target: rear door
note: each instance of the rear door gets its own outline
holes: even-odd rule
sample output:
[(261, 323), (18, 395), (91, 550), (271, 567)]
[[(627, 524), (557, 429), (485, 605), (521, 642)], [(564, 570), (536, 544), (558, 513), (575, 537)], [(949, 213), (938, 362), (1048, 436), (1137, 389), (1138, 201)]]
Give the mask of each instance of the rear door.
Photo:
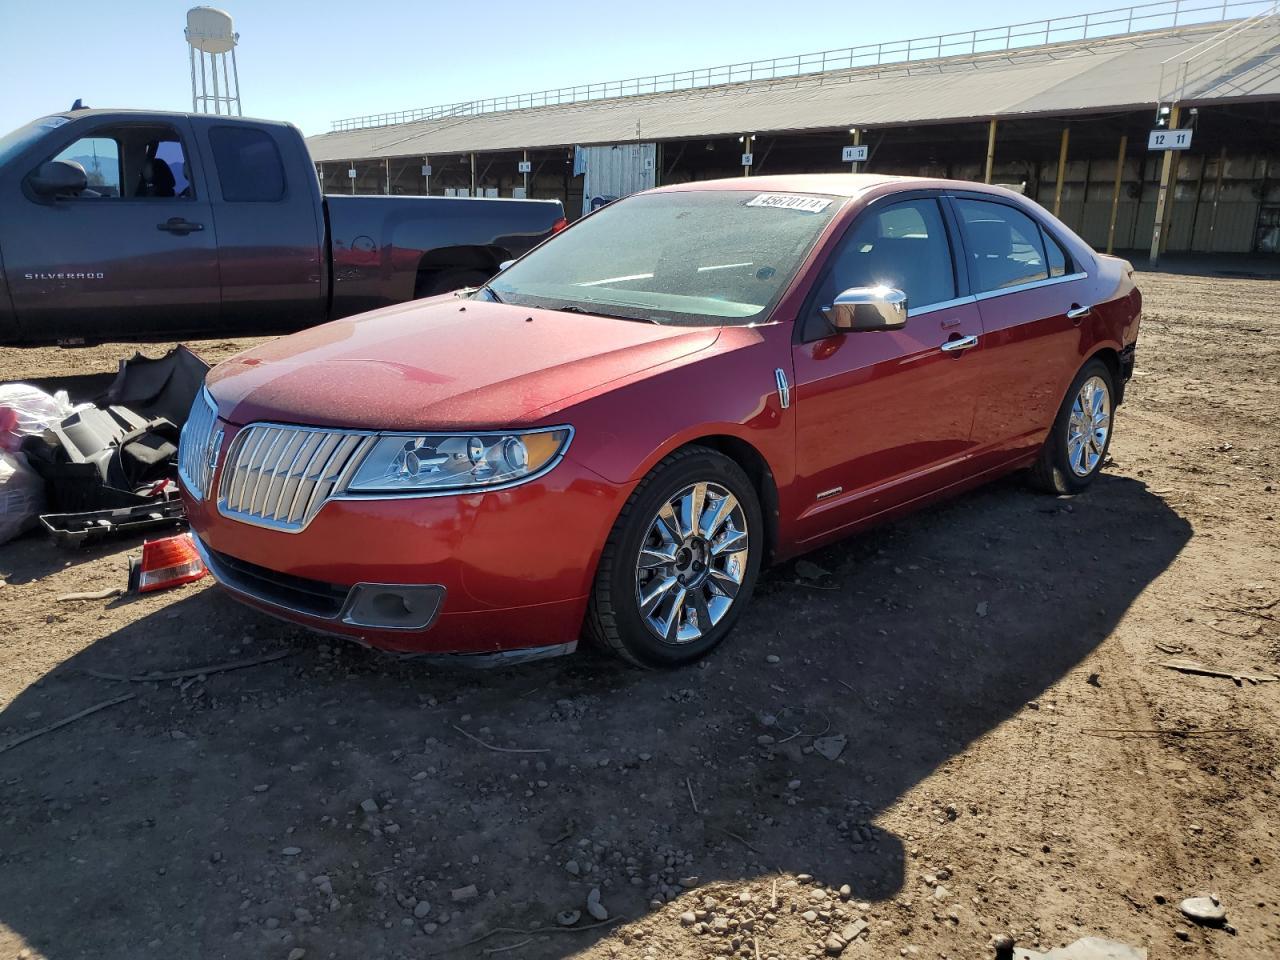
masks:
[[(973, 377), (974, 361), (983, 348), (979, 314), (952, 253), (952, 240), (943, 208), (934, 194), (919, 194), (906, 199), (886, 198), (861, 213), (835, 249), (797, 326), (798, 335), (794, 350), (797, 486), (801, 496), (800, 537), (807, 540), (874, 515), (946, 486), (964, 474), (978, 389)], [(908, 297), (908, 321), (902, 330), (844, 333), (833, 331), (820, 309), (844, 289), (881, 285), (902, 289)]]
[(0, 245), (5, 249), (13, 306), (25, 339), (106, 339), (127, 336), (169, 336), (213, 327), (220, 312), (217, 241), (207, 190), (191, 152), (191, 128), (184, 118), (112, 120), (105, 118), (60, 128), (41, 155), (31, 157), (24, 178), (46, 160), (68, 160), (84, 166), (90, 186), (79, 195), (48, 200), (37, 197), (23, 182), (5, 182), (4, 216), (0, 218)]
[(1087, 312), (1081, 302), (1087, 288), (1085, 266), (1076, 264), (1042, 221), (1011, 203), (986, 195), (959, 195), (949, 198), (962, 235), (968, 274), (981, 314), (985, 348), (976, 360), (980, 396), (974, 424), (974, 441), (981, 467), (992, 466), (1033, 453), (1040, 447), (1062, 401), (1061, 391), (1080, 361), (1081, 323)]
[(287, 124), (241, 122), (202, 116), (194, 120), (214, 197), (214, 213), (217, 221), (222, 290), (222, 328), (250, 332), (302, 328), (325, 320), (327, 285), (324, 229), (318, 180), (299, 133)]

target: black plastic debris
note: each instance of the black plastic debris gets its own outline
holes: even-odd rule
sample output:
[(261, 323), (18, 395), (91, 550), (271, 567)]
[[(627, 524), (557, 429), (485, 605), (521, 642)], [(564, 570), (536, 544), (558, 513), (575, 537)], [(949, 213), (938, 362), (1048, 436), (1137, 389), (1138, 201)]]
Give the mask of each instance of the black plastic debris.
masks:
[(40, 517), (44, 527), (59, 545), (75, 546), (122, 534), (180, 523), (184, 519), (176, 482), (179, 433), (209, 367), (186, 348), (180, 346), (156, 360), (139, 355), (122, 363), (107, 392), (38, 436), (25, 437), (22, 448), (32, 468), (45, 480), (51, 512)]
[(112, 537), (138, 534), (164, 528), (180, 526), (185, 521), (185, 512), (181, 500), (173, 499), (110, 510), (89, 511), (74, 513), (41, 515), (40, 522), (56, 544), (65, 547), (83, 547)]

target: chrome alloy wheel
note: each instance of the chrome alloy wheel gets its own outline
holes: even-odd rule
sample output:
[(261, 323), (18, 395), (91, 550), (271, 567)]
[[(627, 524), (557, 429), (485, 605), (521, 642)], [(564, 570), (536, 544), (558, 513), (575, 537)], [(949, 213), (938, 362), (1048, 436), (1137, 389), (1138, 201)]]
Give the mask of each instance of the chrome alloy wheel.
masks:
[(636, 565), (636, 598), (641, 618), (650, 632), (668, 644), (686, 644), (700, 639), (728, 613), (736, 598), (748, 568), (749, 549), (747, 518), (740, 503), (730, 491), (715, 483), (700, 482), (685, 487), (661, 507), (651, 523), (640, 550)]
[(1105, 451), (1111, 427), (1111, 401), (1108, 387), (1101, 377), (1093, 376), (1083, 383), (1072, 405), (1067, 431), (1068, 462), (1073, 473), (1081, 477), (1089, 476), (1097, 466)]

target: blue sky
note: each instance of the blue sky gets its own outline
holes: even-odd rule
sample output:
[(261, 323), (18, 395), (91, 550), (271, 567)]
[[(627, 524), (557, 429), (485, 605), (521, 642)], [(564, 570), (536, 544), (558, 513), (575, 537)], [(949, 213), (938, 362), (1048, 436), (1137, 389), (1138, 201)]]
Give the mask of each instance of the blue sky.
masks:
[[(847, 0), (646, 0), (642, 3), (490, 0), (480, 3), (385, 0), (225, 0), (241, 38), (237, 53), (246, 114), (292, 121), (309, 134), (328, 131), (330, 119), (758, 59), (1019, 22), (1108, 8), (1106, 0), (1064, 0), (1011, 7), (995, 0), (874, 2)], [(0, 133), (51, 111), (66, 109), (78, 96), (91, 106), (190, 110), (190, 71), (183, 31), (188, 3), (175, 0), (60, 0), (53, 5), (27, 0), (0, 0)]]

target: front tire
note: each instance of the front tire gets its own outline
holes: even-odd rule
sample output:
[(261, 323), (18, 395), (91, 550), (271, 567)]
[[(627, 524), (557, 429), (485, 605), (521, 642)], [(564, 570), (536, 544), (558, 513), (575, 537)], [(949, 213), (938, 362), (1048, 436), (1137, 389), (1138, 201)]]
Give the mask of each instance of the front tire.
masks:
[(703, 657), (726, 638), (750, 600), (764, 548), (763, 525), (758, 496), (747, 474), (735, 462), (710, 448), (689, 446), (667, 456), (643, 479), (626, 503), (604, 546), (586, 617), (588, 633), (604, 648), (633, 664), (654, 668), (682, 666)]
[(1094, 481), (1104, 465), (1113, 433), (1115, 405), (1114, 377), (1106, 364), (1096, 359), (1086, 363), (1072, 382), (1038, 460), (1031, 470), (1031, 481), (1035, 487), (1045, 492), (1060, 494), (1079, 494)]

